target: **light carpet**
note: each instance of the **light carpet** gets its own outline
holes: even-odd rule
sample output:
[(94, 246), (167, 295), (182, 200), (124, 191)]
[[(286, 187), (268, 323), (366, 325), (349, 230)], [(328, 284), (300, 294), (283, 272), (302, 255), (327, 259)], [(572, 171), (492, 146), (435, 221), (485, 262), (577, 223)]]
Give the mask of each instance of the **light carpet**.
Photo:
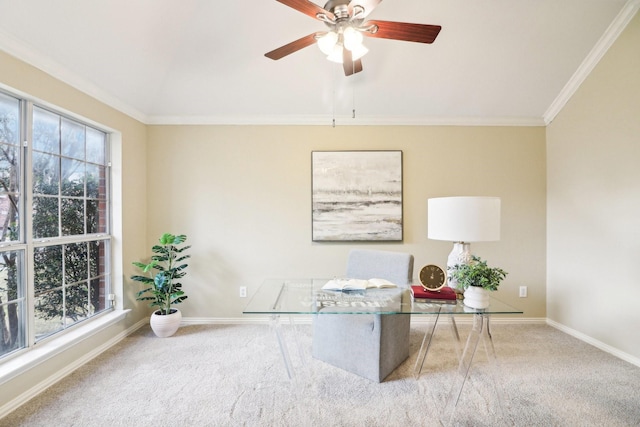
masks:
[[(412, 356), (382, 383), (378, 384), (312, 359), (310, 355), (311, 326), (283, 327), (292, 352), (296, 376), (292, 382), (288, 379), (273, 330), (265, 325), (185, 325), (171, 338), (157, 339), (147, 327), (142, 328), (71, 374), (1, 420), (0, 426), (349, 426), (437, 426), (457, 365), (451, 334), (444, 321), (436, 332), (430, 352), (420, 377), (413, 377), (413, 367), (423, 333), (421, 326), (413, 326), (411, 336)], [(490, 380), (486, 355), (480, 350), (460, 399), (452, 424), (462, 426), (640, 426), (640, 369), (549, 326), (497, 323), (492, 329), (499, 366), (499, 379), (509, 400), (504, 419), (500, 417)], [(462, 338), (468, 333), (470, 325), (459, 325)], [(296, 351), (296, 336), (301, 352)]]

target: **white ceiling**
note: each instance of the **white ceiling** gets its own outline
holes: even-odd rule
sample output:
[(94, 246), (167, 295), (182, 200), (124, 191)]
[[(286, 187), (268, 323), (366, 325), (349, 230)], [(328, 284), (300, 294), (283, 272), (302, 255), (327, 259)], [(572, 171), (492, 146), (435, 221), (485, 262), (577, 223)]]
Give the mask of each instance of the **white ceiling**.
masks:
[(275, 62), (263, 54), (309, 33), (325, 30), (324, 24), (273, 0), (225, 1), (209, 0), (0, 0), (0, 48), (146, 123), (259, 123), (330, 124), (334, 117), (338, 124), (521, 124), (542, 125), (549, 122), (637, 11), (640, 0), (384, 0), (367, 18), (440, 25), (443, 29), (432, 45), (381, 39), (364, 38), (370, 51), (363, 59), (364, 72), (345, 78), (340, 65), (330, 63), (314, 45)]

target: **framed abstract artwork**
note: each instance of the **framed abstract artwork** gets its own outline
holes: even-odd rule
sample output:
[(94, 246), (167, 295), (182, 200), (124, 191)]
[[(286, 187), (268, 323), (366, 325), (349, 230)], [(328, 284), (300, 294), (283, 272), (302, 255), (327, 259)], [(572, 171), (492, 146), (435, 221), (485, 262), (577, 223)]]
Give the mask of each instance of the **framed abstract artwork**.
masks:
[(312, 151), (312, 241), (403, 241), (403, 210), (402, 151)]

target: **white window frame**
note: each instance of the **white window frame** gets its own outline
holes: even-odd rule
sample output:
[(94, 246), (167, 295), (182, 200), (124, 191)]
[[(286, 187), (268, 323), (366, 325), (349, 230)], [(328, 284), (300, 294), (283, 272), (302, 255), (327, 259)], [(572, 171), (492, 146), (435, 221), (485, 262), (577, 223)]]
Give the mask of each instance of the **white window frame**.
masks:
[[(98, 332), (123, 318), (129, 310), (123, 310), (122, 255), (121, 234), (122, 226), (122, 207), (121, 148), (122, 136), (120, 132), (73, 113), (0, 84), (0, 92), (20, 100), (20, 107), (22, 152), (21, 159), (20, 217), (21, 237), (19, 242), (0, 243), (3, 250), (22, 250), (24, 255), (24, 264), (23, 271), (26, 290), (26, 329), (24, 347), (0, 357), (0, 384), (19, 374), (30, 367), (55, 354), (62, 351), (68, 346)], [(36, 341), (33, 323), (35, 319), (33, 259), (33, 255), (36, 244), (32, 237), (32, 174), (31, 165), (32, 147), (26, 147), (27, 143), (32, 146), (32, 123), (34, 105), (61, 116), (106, 133), (107, 140), (106, 165), (108, 173), (107, 186), (107, 214), (108, 218), (107, 233), (86, 234), (72, 237), (64, 236), (47, 239), (45, 244), (65, 244), (99, 239), (109, 240), (110, 250), (105, 268), (109, 275), (110, 288), (108, 295), (107, 308), (87, 319), (74, 324)], [(118, 238), (113, 238), (117, 229)], [(117, 160), (114, 168), (114, 154)], [(43, 239), (37, 239), (40, 245)], [(32, 351), (37, 347), (39, 351)]]

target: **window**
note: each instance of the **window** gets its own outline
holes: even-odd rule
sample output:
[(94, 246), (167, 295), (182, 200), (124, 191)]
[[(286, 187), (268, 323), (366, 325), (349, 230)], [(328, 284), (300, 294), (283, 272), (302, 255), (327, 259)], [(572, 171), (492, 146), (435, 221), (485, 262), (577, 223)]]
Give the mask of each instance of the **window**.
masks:
[(0, 92), (0, 357), (29, 346), (109, 308), (110, 278), (109, 194), (108, 133), (39, 105)]

